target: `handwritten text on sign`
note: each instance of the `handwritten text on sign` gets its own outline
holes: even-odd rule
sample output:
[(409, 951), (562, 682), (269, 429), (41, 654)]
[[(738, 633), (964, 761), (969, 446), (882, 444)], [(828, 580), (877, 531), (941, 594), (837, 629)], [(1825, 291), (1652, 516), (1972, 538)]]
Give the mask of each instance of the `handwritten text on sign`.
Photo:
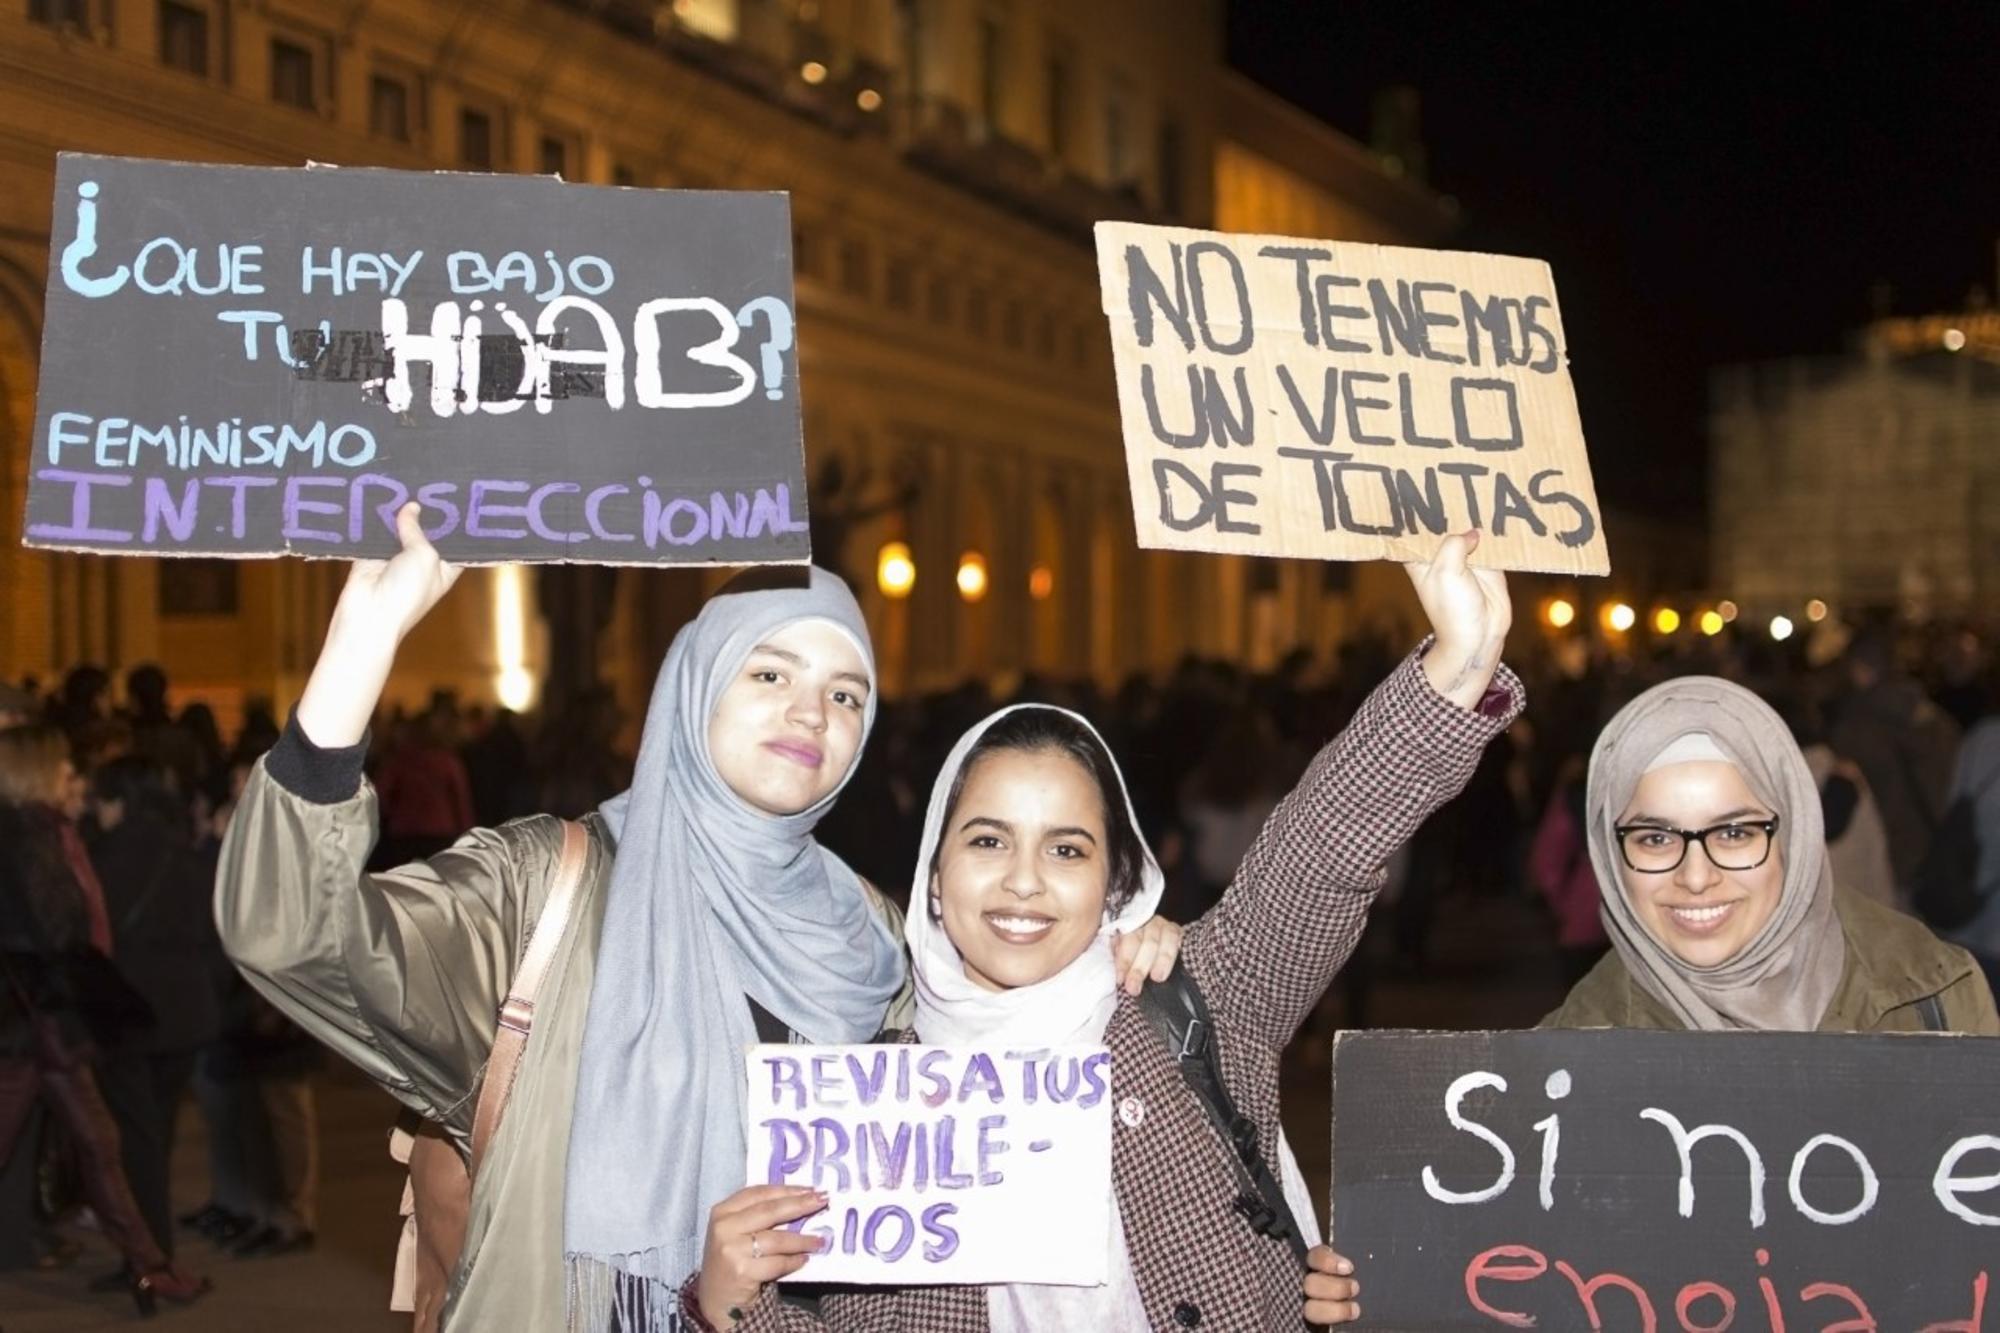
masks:
[(1110, 1230), (1110, 1055), (1103, 1047), (1067, 1046), (1033, 1052), (909, 1046), (769, 1046), (754, 1047), (749, 1056), (748, 1180), (820, 1188), (830, 1196), (829, 1209), (801, 1224), (803, 1231), (827, 1238), (831, 1247), (810, 1259), (795, 1280), (900, 1284), (1022, 1282), (1093, 1286), (1106, 1280)]
[(1494, 567), (1602, 574), (1609, 569), (1549, 267), (1525, 259), (1101, 222), (1096, 231), (1103, 304), (1111, 325), (1129, 473), (1142, 546), (1334, 559), (1428, 559), (1442, 535), (1478, 526), (1485, 534), (1476, 562)]
[(793, 380), (789, 210), (784, 195), (593, 188), (537, 178), (360, 170), (217, 167), (64, 154), (59, 160), (45, 334), (25, 536), (32, 545), (146, 553), (380, 555), (397, 549), (392, 516), (411, 497), (424, 503), (426, 530), (448, 558), (467, 561), (573, 560), (603, 563), (725, 563), (803, 560), (808, 550), (798, 404)]
[(1503, 1033), (1343, 1033), (1335, 1040), (1333, 1243), (1366, 1277), (1373, 1326), (1400, 1330), (1522, 1328), (1819, 1330), (1978, 1333), (1989, 1304), (2000, 1316), (2000, 1040), (1958, 1036), (1594, 1031)]

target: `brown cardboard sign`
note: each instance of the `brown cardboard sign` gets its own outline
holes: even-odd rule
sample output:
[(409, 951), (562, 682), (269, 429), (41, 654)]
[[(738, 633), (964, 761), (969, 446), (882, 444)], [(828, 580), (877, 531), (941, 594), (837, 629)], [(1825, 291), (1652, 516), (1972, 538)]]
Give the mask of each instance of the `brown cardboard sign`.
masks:
[(1096, 229), (1102, 300), (1112, 331), (1119, 395), (1139, 542), (1146, 547), (1329, 559), (1429, 559), (1442, 537), (1477, 525), (1484, 535), (1474, 562), (1496, 568), (1602, 575), (1609, 562), (1568, 365), (1567, 346), (1548, 265), (1522, 258), (1101, 222)]

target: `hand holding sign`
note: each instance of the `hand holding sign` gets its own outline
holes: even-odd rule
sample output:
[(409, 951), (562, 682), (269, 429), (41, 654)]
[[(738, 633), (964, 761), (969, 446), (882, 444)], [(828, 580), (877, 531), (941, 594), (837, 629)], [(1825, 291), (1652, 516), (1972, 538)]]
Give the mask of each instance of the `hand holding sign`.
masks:
[(343, 588), (323, 650), (297, 707), (298, 724), (310, 740), (321, 747), (343, 747), (357, 743), (363, 736), (402, 639), (443, 597), (460, 577), (461, 567), (444, 562), (421, 528), (419, 504), (410, 501), (397, 512), (396, 525), (403, 549), (391, 559), (355, 561)]
[(715, 1328), (726, 1328), (740, 1320), (740, 1311), (755, 1300), (764, 1286), (797, 1272), (811, 1254), (825, 1247), (824, 1240), (785, 1228), (825, 1209), (828, 1196), (813, 1188), (776, 1185), (751, 1185), (721, 1201), (712, 1209), (698, 1283), (698, 1299), (704, 1318)]
[(1492, 681), (1511, 622), (1511, 605), (1504, 574), (1494, 569), (1472, 569), (1467, 562), (1482, 540), (1477, 529), (1445, 539), (1434, 559), (1427, 562), (1406, 562), (1405, 567), (1436, 637), (1423, 661), (1424, 673), (1438, 693), (1463, 708), (1474, 708)]
[(1304, 1279), (1304, 1318), (1307, 1323), (1326, 1326), (1351, 1322), (1360, 1318), (1359, 1294), (1360, 1282), (1352, 1276), (1353, 1264), (1327, 1246), (1322, 1245), (1313, 1248), (1307, 1255), (1308, 1270)]

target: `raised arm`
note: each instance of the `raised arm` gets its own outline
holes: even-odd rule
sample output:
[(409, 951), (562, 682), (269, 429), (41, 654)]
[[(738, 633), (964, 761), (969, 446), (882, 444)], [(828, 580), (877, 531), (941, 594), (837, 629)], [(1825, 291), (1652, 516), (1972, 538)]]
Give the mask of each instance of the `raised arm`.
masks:
[(325, 646), (287, 733), (253, 771), (225, 837), (217, 875), (215, 915), (225, 950), (254, 986), (312, 1034), (355, 1063), (402, 1101), (463, 1135), (470, 1131), (469, 1097), (491, 1044), (497, 1011), (556, 859), (561, 825), (555, 820), (526, 821), (501, 830), (477, 830), (439, 856), (376, 876), (363, 871), (378, 834), (377, 800), (361, 773), (366, 727), (401, 640), (457, 578), (421, 534), (414, 505), (398, 516), (405, 549), (391, 561), (357, 562), (343, 592)]
[(1430, 814), (1464, 788), (1486, 744), (1516, 717), (1525, 698), (1518, 680), (1498, 662), (1512, 614), (1503, 574), (1467, 565), (1478, 534), (1448, 538), (1432, 562), (1406, 566), (1434, 633), (1371, 694), (1348, 726), (1318, 754), (1297, 786), (1273, 812), (1220, 903), (1190, 928), (1182, 957), (1231, 1031), (1255, 1034), (1275, 1050), (1287, 1043), (1357, 944), (1389, 858)]

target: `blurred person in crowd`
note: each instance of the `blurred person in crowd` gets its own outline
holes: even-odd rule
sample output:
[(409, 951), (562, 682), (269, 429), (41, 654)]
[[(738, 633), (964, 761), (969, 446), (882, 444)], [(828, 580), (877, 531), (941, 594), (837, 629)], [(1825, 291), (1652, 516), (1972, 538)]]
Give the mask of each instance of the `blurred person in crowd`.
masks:
[(382, 837), (375, 861), (378, 866), (396, 865), (437, 853), (476, 823), (471, 788), (463, 761), (446, 739), (437, 709), (408, 721), (374, 776), (381, 812)]
[(1205, 757), (1181, 785), (1179, 805), (1180, 823), (1188, 838), (1188, 874), (1181, 877), (1189, 892), (1185, 900), (1172, 903), (1167, 910), (1174, 919), (1194, 919), (1220, 899), (1294, 775), (1288, 772), (1271, 723), (1263, 713), (1242, 708), (1217, 734)]
[(0, 729), (26, 724), (36, 720), (40, 710), (39, 702), (31, 691), (0, 680)]
[(217, 1036), (219, 1013), (213, 978), (221, 950), (211, 916), (212, 873), (195, 848), (193, 830), (171, 773), (158, 761), (134, 755), (118, 759), (91, 774), (91, 862), (103, 887), (118, 968), (154, 1012), (152, 1027), (106, 1050), (98, 1071), (104, 1097), (118, 1123), (125, 1173), (148, 1226), (170, 1258), (174, 1252), (170, 1190), (172, 1150), (179, 1106), (191, 1080), (199, 1051)]
[(1973, 919), (1948, 932), (1948, 937), (1968, 950), (1980, 964), (1995, 992), (2000, 992), (2000, 716), (1990, 716), (1973, 726), (1960, 748), (1951, 791), (1951, 799), (1970, 801), (1978, 840), (1976, 887), (1983, 904)]
[(1528, 875), (1553, 914), (1565, 986), (1574, 985), (1596, 964), (1609, 942), (1601, 920), (1599, 893), (1585, 834), (1585, 766), (1581, 756), (1571, 756), (1560, 772), (1529, 850)]
[(78, 666), (67, 672), (51, 704), (48, 719), (71, 737), (73, 742), (109, 718), (108, 699), (112, 679), (103, 668), (88, 664)]
[(1896, 664), (1894, 639), (1878, 628), (1856, 635), (1845, 660), (1849, 692), (1839, 705), (1827, 738), (1834, 752), (1858, 766), (1881, 812), (1898, 899), (1907, 902), (1932, 835), (1944, 817), (1958, 741), (1958, 728)]
[(179, 792), (190, 793), (201, 776), (201, 754), (192, 734), (173, 716), (168, 703), (169, 683), (164, 670), (149, 662), (132, 668), (125, 676), (126, 705), (125, 719), (130, 731), (131, 752), (159, 763), (170, 773)]
[(468, 780), (476, 824), (493, 827), (531, 811), (529, 784), (530, 750), (520, 715), (502, 707), (462, 745), (460, 752)]
[(179, 724), (190, 739), (195, 758), (195, 775), (191, 784), (183, 788), (183, 793), (190, 801), (227, 771), (228, 749), (224, 744), (213, 710), (207, 703), (197, 701), (187, 705), (179, 715)]
[(1836, 881), (1825, 841), (1821, 797), (1803, 755), (1776, 713), (1752, 692), (1714, 677), (1687, 677), (1652, 688), (1619, 712), (1597, 740), (1588, 775), (1586, 829), (1613, 949), (1544, 1021), (1547, 1026), (1770, 1031), (1946, 1031), (2000, 1037), (2000, 1018), (1984, 974), (1965, 950), (1940, 940), (1920, 922)]
[(1971, 628), (1959, 628), (1947, 634), (1937, 654), (1934, 696), (1939, 706), (1950, 715), (1962, 732), (1969, 730), (1991, 711), (1994, 703), (1988, 655), (1977, 634)]
[(121, 1251), (130, 1275), (128, 1291), (141, 1313), (151, 1314), (159, 1300), (191, 1302), (210, 1289), (206, 1280), (175, 1267), (139, 1210), (122, 1166), (119, 1134), (92, 1067), (97, 1044), (114, 1044), (151, 1021), (151, 1015), (109, 961), (113, 942), (102, 893), (76, 826), (58, 805), (74, 777), (65, 737), (51, 725), (0, 730), (0, 973), (0, 1162), (32, 1150), (25, 1132), (38, 1101), (45, 1104), (68, 1133), (80, 1157), (83, 1191), (106, 1236)]
[(1792, 691), (1778, 694), (1772, 704), (1798, 744), (1821, 798), (1825, 835), (1834, 882), (1891, 907), (1908, 910), (1908, 897), (1899, 890), (1889, 852), (1888, 837), (1879, 806), (1860, 767), (1837, 754), (1827, 739), (1820, 711), (1813, 701)]
[(276, 744), (280, 733), (271, 702), (268, 698), (253, 696), (245, 701), (243, 716), (237, 739), (230, 753), (231, 762), (252, 763)]

